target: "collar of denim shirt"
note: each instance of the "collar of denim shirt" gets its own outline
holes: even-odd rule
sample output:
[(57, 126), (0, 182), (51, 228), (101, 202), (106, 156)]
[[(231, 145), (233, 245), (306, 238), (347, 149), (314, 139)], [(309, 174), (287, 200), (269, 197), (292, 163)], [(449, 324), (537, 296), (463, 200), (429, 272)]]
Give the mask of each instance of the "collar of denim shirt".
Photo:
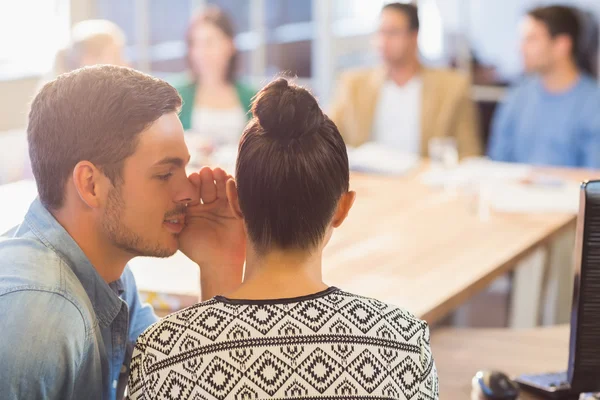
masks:
[(53, 250), (72, 270), (84, 288), (91, 302), (99, 322), (100, 328), (108, 327), (118, 314), (122, 306), (122, 301), (119, 296), (124, 290), (123, 285), (120, 279), (109, 284), (104, 281), (76, 242), (37, 198), (32, 204), (25, 218), (26, 222), (35, 234), (45, 245)]

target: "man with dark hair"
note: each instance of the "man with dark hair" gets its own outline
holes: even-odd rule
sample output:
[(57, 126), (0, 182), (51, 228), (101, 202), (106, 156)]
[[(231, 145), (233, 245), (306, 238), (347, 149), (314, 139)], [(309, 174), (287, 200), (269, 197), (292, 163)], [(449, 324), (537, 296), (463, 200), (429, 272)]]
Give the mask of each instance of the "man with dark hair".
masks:
[(529, 76), (511, 92), (496, 114), (493, 123), (489, 154), (492, 159), (500, 161), (558, 166), (600, 168), (600, 92), (597, 82), (578, 68), (577, 59), (580, 43), (580, 27), (577, 15), (570, 7), (549, 6), (532, 10), (527, 15), (523, 24), (522, 51), (525, 69)]
[(433, 137), (448, 136), (456, 139), (460, 157), (481, 154), (480, 135), (476, 110), (470, 95), (470, 83), (468, 78), (455, 71), (425, 68), (420, 62), (418, 47), (419, 20), (417, 7), (411, 4), (391, 3), (383, 7), (376, 39), (378, 50), (385, 65), (379, 67), (355, 70), (342, 74), (330, 114), (348, 145), (357, 147), (367, 142), (372, 141), (401, 152), (428, 156), (428, 141)]
[(3, 399), (120, 399), (124, 395), (132, 349), (137, 337), (157, 319), (151, 307), (141, 303), (133, 276), (126, 264), (136, 256), (168, 257), (180, 249), (201, 267), (202, 298), (207, 298), (234, 289), (240, 284), (244, 253), (243, 226), (233, 218), (226, 201), (218, 200), (217, 194), (224, 191), (228, 177), (223, 170), (205, 169), (188, 177), (185, 170), (189, 155), (177, 114), (182, 102), (175, 89), (163, 81), (124, 67), (99, 66), (86, 68), (63, 75), (45, 85), (32, 103), (28, 128), (30, 155), (39, 195), (30, 208), (22, 224), (0, 239), (0, 319), (3, 329), (0, 344), (0, 391)]

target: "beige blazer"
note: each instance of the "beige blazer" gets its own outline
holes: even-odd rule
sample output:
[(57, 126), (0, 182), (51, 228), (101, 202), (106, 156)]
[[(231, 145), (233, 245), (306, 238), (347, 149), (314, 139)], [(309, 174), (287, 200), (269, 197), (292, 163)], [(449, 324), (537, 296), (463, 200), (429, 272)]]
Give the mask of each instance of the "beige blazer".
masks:
[[(423, 85), (421, 116), (421, 155), (426, 157), (428, 152), (428, 142), (430, 138), (448, 136), (457, 138), (460, 157), (480, 155), (482, 151), (478, 117), (475, 107), (470, 95), (470, 83), (466, 77), (456, 71), (424, 68), (420, 72)], [(354, 147), (359, 146), (370, 140), (373, 129), (375, 112), (380, 91), (386, 78), (386, 73), (383, 67), (344, 72), (341, 76), (329, 115), (336, 124), (347, 144)]]

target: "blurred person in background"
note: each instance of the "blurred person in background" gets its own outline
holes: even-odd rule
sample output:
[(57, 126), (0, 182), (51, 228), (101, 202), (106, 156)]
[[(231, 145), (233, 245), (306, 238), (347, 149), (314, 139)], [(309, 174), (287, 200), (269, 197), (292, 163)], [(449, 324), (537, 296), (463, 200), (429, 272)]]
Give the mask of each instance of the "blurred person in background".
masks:
[(383, 7), (376, 43), (384, 64), (380, 67), (352, 71), (342, 74), (331, 110), (331, 115), (348, 145), (355, 147), (371, 141), (402, 152), (426, 156), (428, 151), (428, 142), (430, 138), (448, 136), (456, 139), (460, 157), (481, 154), (481, 141), (477, 114), (470, 92), (470, 83), (467, 77), (453, 71), (427, 68), (420, 63), (418, 46), (419, 20), (417, 7), (411, 4), (391, 3)]
[(557, 166), (600, 168), (600, 90), (596, 81), (579, 67), (577, 61), (580, 53), (581, 31), (577, 15), (572, 8), (560, 6), (549, 6), (534, 9), (528, 13), (523, 23), (522, 44), (521, 48), (525, 70), (530, 75), (513, 89), (495, 115), (489, 147), (489, 157), (498, 161)]
[(124, 56), (125, 36), (121, 29), (115, 24), (106, 20), (87, 20), (78, 23), (73, 27), (70, 42), (68, 46), (58, 51), (55, 60), (53, 74), (53, 78), (58, 75), (86, 66), (101, 64), (107, 64), (121, 66), (127, 66)]
[(188, 61), (192, 80), (174, 84), (183, 100), (180, 118), (185, 130), (190, 130), (212, 139), (217, 143), (237, 143), (248, 120), (251, 100), (256, 92), (236, 79), (238, 54), (234, 42), (235, 32), (231, 19), (219, 8), (211, 6), (194, 16), (187, 33)]

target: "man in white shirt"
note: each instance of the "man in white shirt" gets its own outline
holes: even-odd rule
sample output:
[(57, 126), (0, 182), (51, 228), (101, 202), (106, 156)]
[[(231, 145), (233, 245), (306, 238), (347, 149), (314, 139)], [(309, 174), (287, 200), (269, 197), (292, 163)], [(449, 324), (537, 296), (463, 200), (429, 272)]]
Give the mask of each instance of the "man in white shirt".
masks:
[(411, 154), (420, 154), (421, 138), (421, 125), (420, 121), (421, 109), (422, 80), (419, 76), (415, 76), (401, 87), (394, 82), (388, 79), (381, 89), (380, 98), (377, 105), (373, 129), (373, 140), (382, 145)]
[(427, 156), (428, 140), (434, 137), (455, 137), (461, 157), (481, 154), (481, 142), (477, 115), (470, 93), (470, 83), (468, 78), (455, 71), (425, 68), (420, 62), (418, 48), (419, 20), (417, 6), (401, 3), (390, 3), (383, 8), (377, 35), (377, 47), (384, 64), (378, 67), (351, 71), (342, 74), (335, 99), (330, 114), (348, 145), (356, 147), (372, 140), (403, 152)]

